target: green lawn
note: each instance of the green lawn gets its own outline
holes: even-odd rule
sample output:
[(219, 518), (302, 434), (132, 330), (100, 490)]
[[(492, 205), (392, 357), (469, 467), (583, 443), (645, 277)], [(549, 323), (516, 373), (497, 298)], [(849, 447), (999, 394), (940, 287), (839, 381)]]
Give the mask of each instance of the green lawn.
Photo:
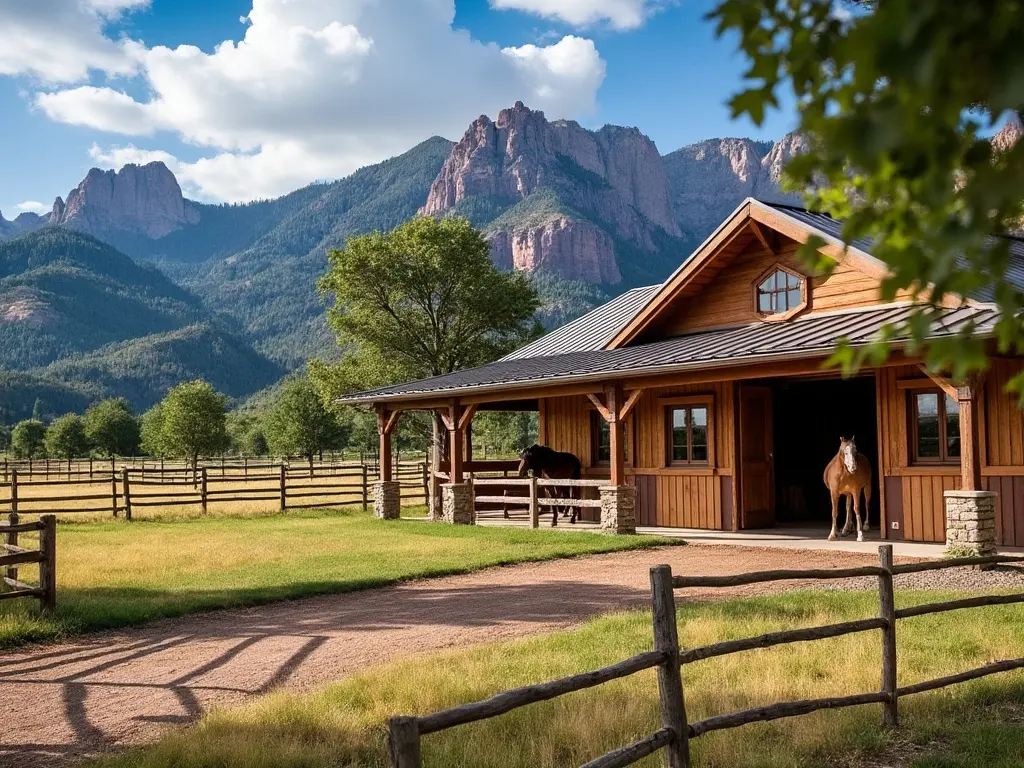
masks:
[[(420, 714), (482, 698), (501, 690), (599, 667), (651, 648), (650, 615), (636, 612), (594, 619), (576, 631), (406, 660), (377, 668), (315, 693), (277, 692), (239, 708), (215, 711), (195, 727), (170, 733), (157, 743), (96, 762), (103, 768), (330, 768), (341, 766), (386, 766), (383, 723), (392, 713)], [(880, 705), (830, 711), (709, 734), (693, 742), (694, 766), (741, 768), (790, 768), (794, 766), (952, 768), (1019, 768), (1024, 750), (1024, 672), (1017, 671), (901, 700), (901, 728), (889, 733), (879, 728)], [(524, 708), (495, 719), (424, 737), (424, 764), (433, 768), (510, 768), (574, 766), (653, 731), (659, 726), (657, 688), (653, 670), (604, 686)], [(777, 701), (878, 690), (880, 673), (879, 632), (777, 647), (699, 662), (683, 668), (688, 710), (692, 719)], [(899, 624), (900, 684), (1024, 655), (1022, 606), (1002, 606), (908, 619)], [(810, 626), (875, 615), (878, 597), (872, 593), (803, 593), (681, 608), (680, 639), (688, 647), (795, 626)], [(900, 604), (953, 596), (917, 593), (901, 595)], [(650, 758), (640, 765), (658, 767), (661, 758)]]
[[(420, 577), (468, 572), (489, 566), (680, 543), (667, 539), (537, 530), (431, 524), (417, 520), (380, 521), (366, 513), (347, 511), (290, 511), (284, 514), (58, 524), (57, 538), (58, 613), (54, 619), (39, 619), (35, 601), (19, 600), (0, 603), (0, 649), (33, 640), (54, 639), (86, 631), (124, 626), (198, 611), (374, 587)], [(21, 568), (23, 580), (34, 580), (35, 566)]]

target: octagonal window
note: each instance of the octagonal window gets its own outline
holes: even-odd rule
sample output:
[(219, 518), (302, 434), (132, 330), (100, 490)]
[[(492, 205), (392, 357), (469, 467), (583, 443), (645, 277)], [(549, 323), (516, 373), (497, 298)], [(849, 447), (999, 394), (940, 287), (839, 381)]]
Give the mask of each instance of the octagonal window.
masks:
[(756, 297), (757, 309), (760, 314), (771, 315), (786, 313), (796, 309), (803, 304), (804, 279), (799, 276), (782, 269), (776, 269), (762, 280), (757, 286)]

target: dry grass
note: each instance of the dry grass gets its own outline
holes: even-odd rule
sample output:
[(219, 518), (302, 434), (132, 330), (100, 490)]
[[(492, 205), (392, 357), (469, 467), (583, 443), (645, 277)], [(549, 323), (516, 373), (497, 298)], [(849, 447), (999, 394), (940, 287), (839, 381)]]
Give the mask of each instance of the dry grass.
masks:
[[(650, 618), (643, 612), (596, 619), (575, 631), (405, 661), (375, 669), (314, 694), (277, 693), (240, 708), (214, 712), (194, 728), (169, 734), (155, 745), (98, 761), (103, 768), (232, 768), (385, 766), (383, 723), (390, 714), (420, 714), (485, 697), (504, 689), (599, 667), (651, 647)], [(880, 730), (878, 705), (828, 712), (711, 734), (693, 742), (695, 765), (737, 768), (912, 766), (919, 768), (1017, 768), (1024, 753), (1024, 730), (1021, 726), (1024, 674), (1017, 672), (902, 701), (902, 728), (890, 734)], [(423, 762), (432, 768), (527, 768), (577, 765), (658, 728), (657, 686), (650, 672), (550, 702), (534, 705), (496, 719), (426, 736)], [(699, 662), (684, 669), (684, 682), (691, 719), (782, 700), (878, 690), (880, 657), (878, 632), (831, 640), (791, 645)], [(910, 682), (1024, 654), (1020, 606), (1008, 606), (905, 620), (900, 627), (900, 680)], [(805, 593), (681, 608), (680, 638), (687, 647), (791, 627), (829, 623), (872, 615), (878, 608), (874, 594)], [(902, 596), (904, 601), (925, 599), (919, 593)], [(653, 757), (641, 764), (652, 768), (661, 762)]]
[[(38, 618), (34, 601), (21, 600), (0, 602), (0, 648), (31, 641), (57, 638), (84, 631), (116, 627), (198, 611), (372, 587), (420, 577), (469, 572), (489, 566), (679, 543), (649, 536), (611, 537), (594, 534), (484, 527), (431, 525), (412, 520), (384, 521), (355, 510), (266, 512), (237, 512), (193, 518), (194, 511), (183, 511), (179, 517), (164, 510), (158, 519), (146, 519), (60, 523), (57, 532), (58, 613), (54, 619)], [(37, 578), (37, 567), (21, 567), (21, 578), (31, 583)], [(34, 545), (31, 537), (23, 534), (22, 544)], [(411, 508), (408, 513), (423, 515), (423, 508)]]

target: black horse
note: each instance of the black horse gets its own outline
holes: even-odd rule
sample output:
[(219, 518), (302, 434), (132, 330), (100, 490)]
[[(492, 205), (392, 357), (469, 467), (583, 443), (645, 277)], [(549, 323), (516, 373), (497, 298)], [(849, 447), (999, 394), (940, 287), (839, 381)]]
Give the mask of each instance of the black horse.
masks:
[[(556, 451), (548, 447), (535, 444), (520, 453), (519, 475), (524, 478), (531, 470), (535, 476), (551, 479), (580, 479), (583, 468), (578, 457), (571, 453)], [(549, 498), (572, 498), (571, 488), (550, 488), (545, 488)], [(556, 526), (558, 517), (558, 505), (552, 505), (552, 526)], [(571, 511), (570, 523), (576, 523), (578, 511), (576, 506), (572, 506)]]

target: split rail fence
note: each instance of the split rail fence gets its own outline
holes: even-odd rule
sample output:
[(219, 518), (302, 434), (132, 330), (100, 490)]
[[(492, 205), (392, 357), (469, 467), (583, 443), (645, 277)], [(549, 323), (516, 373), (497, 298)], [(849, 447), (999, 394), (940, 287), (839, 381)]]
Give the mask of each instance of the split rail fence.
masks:
[[(1006, 671), (1024, 668), (1024, 658), (1000, 661), (960, 673), (900, 687), (897, 683), (897, 621), (917, 616), (976, 607), (1024, 602), (1024, 594), (992, 595), (896, 608), (893, 581), (894, 575), (959, 567), (1024, 561), (1024, 556), (990, 556), (894, 565), (892, 545), (879, 546), (880, 565), (832, 570), (781, 570), (712, 577), (673, 576), (668, 565), (655, 566), (650, 572), (654, 649), (601, 669), (501, 693), (488, 699), (423, 716), (398, 716), (388, 721), (388, 752), (392, 768), (422, 768), (421, 739), (424, 735), (491, 718), (522, 707), (592, 687), (656, 667), (663, 727), (647, 736), (586, 763), (584, 768), (621, 768), (665, 749), (665, 764), (671, 768), (690, 768), (689, 741), (709, 732), (830, 709), (874, 703), (883, 704), (882, 722), (887, 728), (898, 725), (898, 703), (901, 698)], [(772, 704), (687, 722), (681, 667), (704, 659), (791, 643), (818, 640), (874, 630), (882, 631), (881, 680), (880, 691)], [(678, 642), (674, 590), (694, 587), (721, 588), (784, 580), (842, 579), (869, 576), (878, 577), (880, 616), (818, 627), (781, 631), (684, 650)]]
[[(42, 614), (52, 613), (56, 604), (56, 581), (55, 576), (56, 554), (56, 528), (54, 515), (44, 515), (38, 521), (20, 522), (16, 514), (11, 514), (9, 522), (0, 523), (0, 533), (4, 538), (3, 547), (5, 554), (0, 555), (0, 567), (5, 568), (3, 581), (10, 591), (0, 592), (0, 600), (13, 599), (26, 597), (39, 599)], [(39, 564), (39, 585), (34, 587), (19, 580), (19, 565)], [(38, 549), (34, 550), (19, 546), (19, 533), (37, 532), (39, 540)]]
[[(242, 502), (275, 502), (279, 509), (359, 505), (366, 511), (369, 505), (372, 484), (377, 478), (378, 466), (367, 463), (290, 463), (266, 461), (246, 461), (244, 465), (202, 464), (197, 469), (180, 463), (161, 467), (158, 462), (110, 468), (87, 475), (50, 479), (33, 476), (23, 480), (20, 468), (7, 466), (7, 480), (0, 483), (0, 505), (7, 507), (12, 515), (72, 514), (106, 512), (131, 519), (134, 509), (195, 506), (205, 514), (212, 505)], [(403, 501), (425, 502), (427, 498), (427, 471), (425, 462), (397, 464), (393, 471), (401, 484)]]

